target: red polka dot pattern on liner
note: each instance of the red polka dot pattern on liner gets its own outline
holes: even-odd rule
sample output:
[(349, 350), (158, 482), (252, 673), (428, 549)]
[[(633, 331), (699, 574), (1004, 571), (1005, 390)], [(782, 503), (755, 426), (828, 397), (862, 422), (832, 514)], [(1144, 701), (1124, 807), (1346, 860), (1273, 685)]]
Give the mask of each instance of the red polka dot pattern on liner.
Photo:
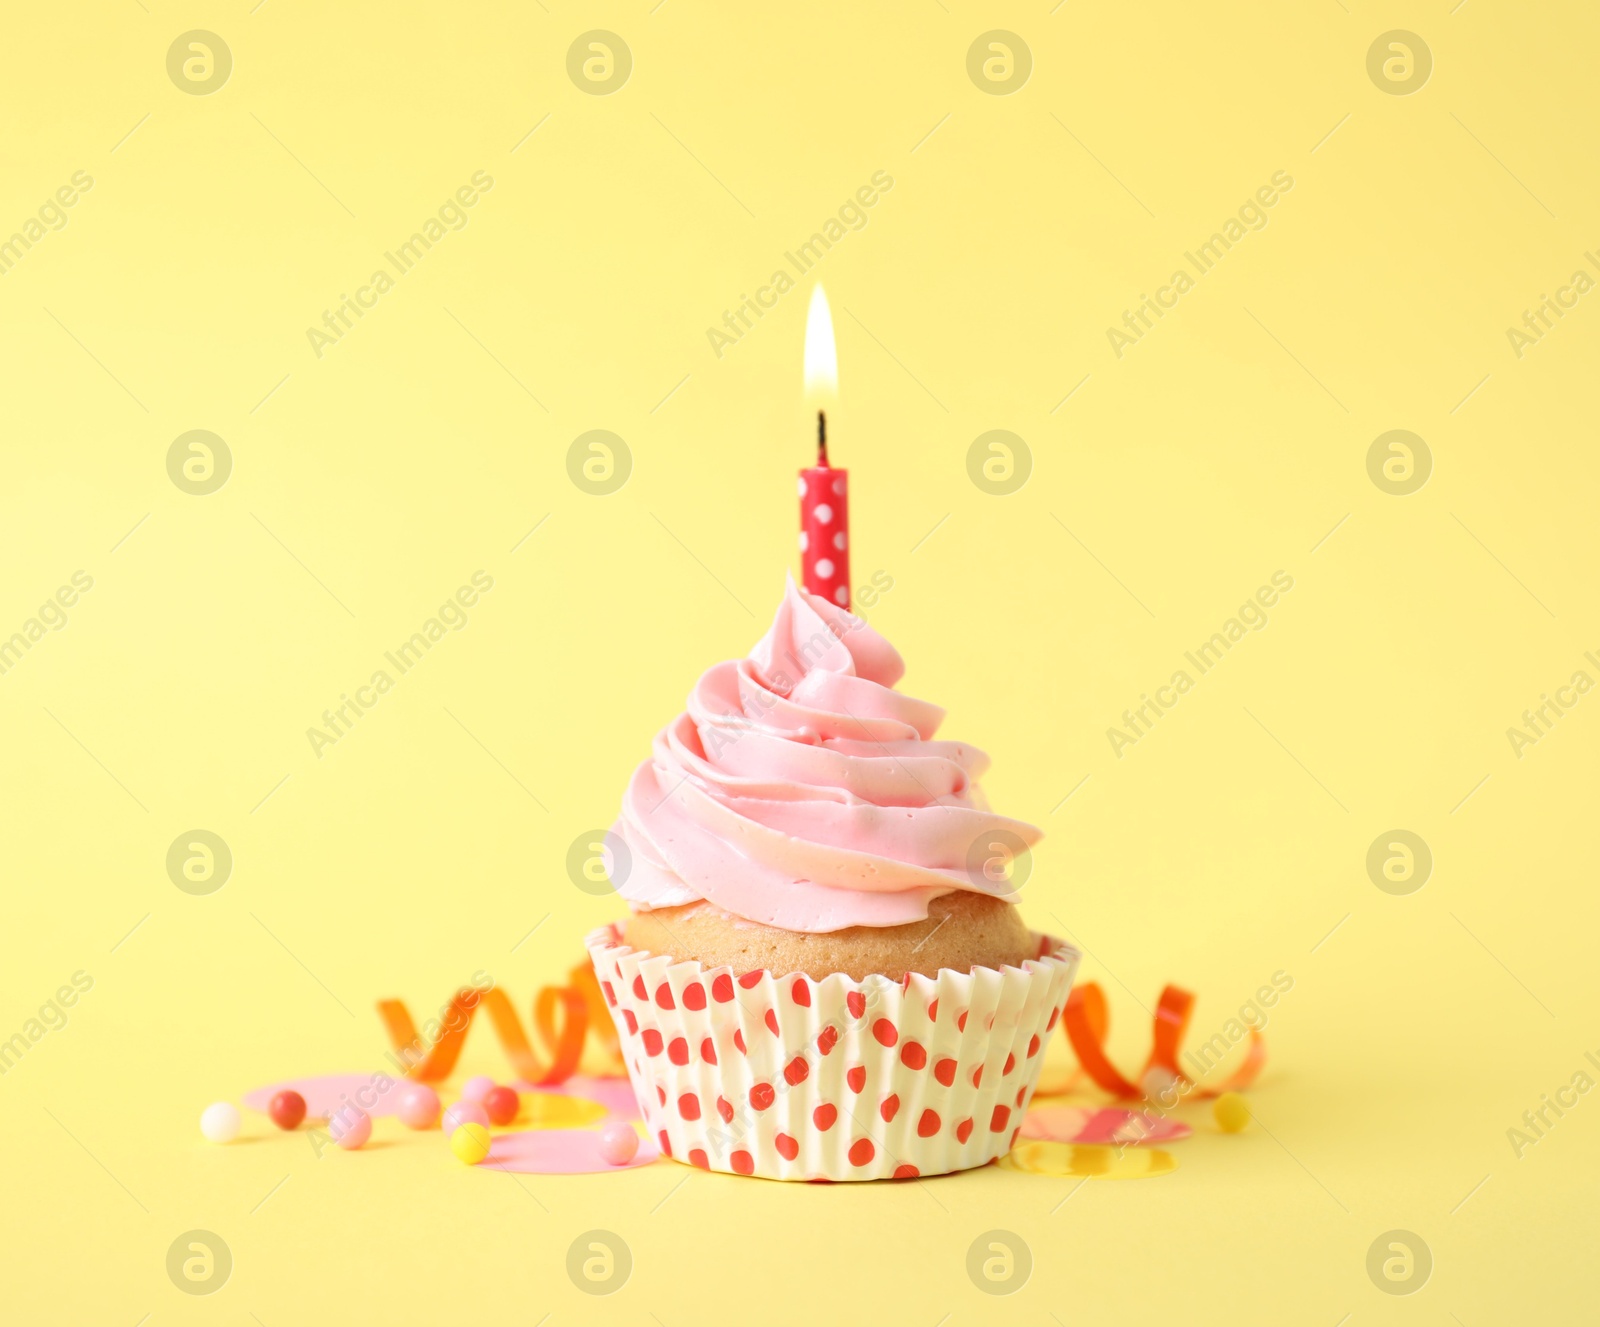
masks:
[(671, 1158), (672, 1152), (670, 1141), (667, 1133), (665, 1129), (658, 1131), (657, 1137), (659, 1149), (662, 1155)]
[[(624, 1031), (623, 1048), (639, 1096), (662, 1100), (644, 1111), (653, 1135), (671, 1127), (677, 1158), (741, 1174), (813, 1179), (907, 1177), (1002, 1156), (1028, 1108), (1034, 1077), (1071, 977), (1021, 1010), (984, 992), (920, 978), (858, 990), (793, 972), (720, 970), (664, 974), (669, 960), (615, 965), (595, 954), (596, 969), (614, 968), (616, 980), (596, 979), (601, 994), (616, 1000), (608, 1013)], [(754, 1127), (743, 1140), (716, 1145), (717, 1131), (736, 1127), (741, 1119)], [(942, 1031), (975, 1015), (974, 1041)], [(978, 1028), (999, 1028), (1004, 1018), (1009, 1048)], [(741, 1053), (724, 1062), (720, 1053), (730, 1041)], [(843, 1138), (835, 1144), (830, 1132), (841, 1123)], [(843, 1066), (827, 1057), (843, 1048)], [(835, 1073), (845, 1077), (843, 1099)], [(875, 1125), (863, 1107), (881, 1116)]]
[(710, 1169), (707, 1153), (702, 1149), (695, 1148), (689, 1151), (688, 1158), (691, 1164), (706, 1171)]

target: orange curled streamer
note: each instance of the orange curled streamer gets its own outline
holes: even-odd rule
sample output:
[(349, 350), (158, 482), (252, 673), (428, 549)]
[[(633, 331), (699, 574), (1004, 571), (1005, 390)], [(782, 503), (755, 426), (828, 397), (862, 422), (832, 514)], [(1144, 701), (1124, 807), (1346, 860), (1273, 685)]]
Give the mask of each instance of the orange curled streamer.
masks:
[[(543, 986), (533, 1004), (533, 1026), (551, 1055), (547, 1066), (532, 1047), (509, 997), (496, 987), (484, 992), (465, 987), (453, 996), (441, 1020), (444, 1026), (436, 1041), (419, 1055), (423, 1042), (404, 1003), (396, 1000), (379, 1001), (378, 1009), (394, 1048), (411, 1063), (406, 1075), (416, 1081), (435, 1082), (448, 1076), (458, 1059), (478, 1007), (485, 1007), (504, 1051), (521, 1080), (536, 1086), (554, 1085), (571, 1076), (578, 1066), (590, 1022), (589, 1003), (582, 991), (570, 986)], [(558, 1027), (556, 1016), (558, 1006), (565, 1014)]]
[[(1146, 1096), (1142, 1086), (1124, 1077), (1109, 1060), (1104, 1045), (1110, 1019), (1105, 995), (1097, 983), (1086, 982), (1071, 990), (1063, 1015), (1063, 1024), (1083, 1071), (1101, 1088), (1119, 1099), (1132, 1100)], [(1140, 1077), (1156, 1066), (1174, 1075), (1181, 1083), (1193, 1085), (1193, 1079), (1182, 1069), (1179, 1058), (1193, 1009), (1194, 995), (1170, 983), (1162, 992), (1153, 1019), (1152, 1049)], [(1246, 1088), (1257, 1078), (1266, 1061), (1265, 1039), (1257, 1028), (1248, 1029), (1249, 1047), (1245, 1060), (1225, 1082), (1200, 1089), (1193, 1094), (1202, 1099)]]

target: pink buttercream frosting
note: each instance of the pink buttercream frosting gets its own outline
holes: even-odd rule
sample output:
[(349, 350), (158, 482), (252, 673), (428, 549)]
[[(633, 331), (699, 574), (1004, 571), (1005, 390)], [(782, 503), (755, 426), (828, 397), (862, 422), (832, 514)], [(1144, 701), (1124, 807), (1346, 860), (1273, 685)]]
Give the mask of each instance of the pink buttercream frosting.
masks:
[(905, 669), (898, 652), (864, 621), (795, 586), (791, 578), (771, 628), (745, 659), (717, 664), (700, 677), (682, 713), (655, 737), (651, 758), (635, 769), (615, 831), (629, 848), (630, 861), (617, 890), (636, 911), (707, 902), (733, 916), (794, 931), (820, 933), (855, 926), (894, 926), (927, 918), (929, 900), (959, 889), (1016, 901), (1004, 872), (971, 865), (993, 860), (991, 844), (1032, 845), (1041, 835), (1036, 827), (990, 813), (977, 781), (990, 762), (983, 752), (964, 743), (934, 740), (944, 710), (893, 690)]

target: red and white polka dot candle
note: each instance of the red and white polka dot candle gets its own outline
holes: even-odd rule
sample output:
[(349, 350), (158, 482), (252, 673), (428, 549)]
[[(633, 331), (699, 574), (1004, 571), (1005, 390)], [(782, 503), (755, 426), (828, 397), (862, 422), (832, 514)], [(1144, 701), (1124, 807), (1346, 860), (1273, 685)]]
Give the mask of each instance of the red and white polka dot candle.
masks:
[(799, 539), (804, 589), (848, 610), (850, 602), (848, 498), (848, 471), (828, 465), (826, 415), (821, 406), (837, 397), (838, 384), (836, 350), (829, 304), (820, 284), (813, 289), (807, 319), (804, 358), (804, 378), (807, 398), (817, 403), (818, 445), (816, 466), (799, 471), (801, 529)]
[(827, 466), (825, 452), (820, 453), (818, 466), (799, 471), (801, 530), (799, 539), (804, 589), (848, 610), (851, 601), (849, 566), (848, 499), (848, 470)]

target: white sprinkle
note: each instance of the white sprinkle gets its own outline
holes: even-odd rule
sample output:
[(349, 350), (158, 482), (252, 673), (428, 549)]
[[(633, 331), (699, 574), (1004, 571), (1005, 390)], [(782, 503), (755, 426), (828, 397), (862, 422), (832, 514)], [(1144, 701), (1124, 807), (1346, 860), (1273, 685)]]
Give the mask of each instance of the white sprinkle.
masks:
[(835, 534), (833, 538), (833, 543), (836, 550), (842, 551), (846, 549), (847, 545), (847, 534), (842, 531)]
[(833, 515), (833, 508), (828, 504), (824, 503), (818, 505), (814, 510), (815, 517), (819, 523), (824, 524), (831, 522)]
[(834, 573), (834, 565), (831, 559), (824, 557), (817, 560), (814, 566), (815, 574), (823, 580), (830, 579)]

